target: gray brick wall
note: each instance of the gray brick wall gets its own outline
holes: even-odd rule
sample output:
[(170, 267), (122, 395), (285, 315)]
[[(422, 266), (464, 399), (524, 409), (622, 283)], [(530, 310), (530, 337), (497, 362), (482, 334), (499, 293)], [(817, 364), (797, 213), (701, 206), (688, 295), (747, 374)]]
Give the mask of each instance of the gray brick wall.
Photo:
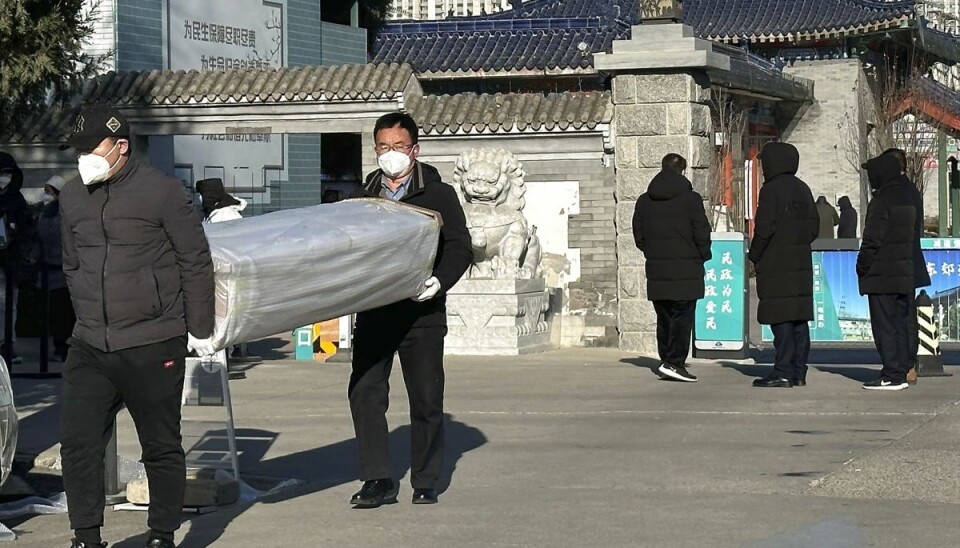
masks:
[(860, 116), (857, 98), (857, 90), (860, 67), (858, 59), (844, 60), (800, 62), (784, 70), (791, 74), (814, 80), (816, 99), (784, 133), (783, 140), (797, 147), (801, 155), (799, 175), (810, 187), (815, 197), (825, 195), (832, 204), (837, 193), (848, 195), (862, 217), (865, 212), (866, 196), (862, 191), (860, 174), (848, 158), (848, 150), (860, 151), (860, 144), (852, 141), (846, 128), (848, 123), (860, 124)]
[(163, 69), (163, 57), (162, 0), (117, 0), (117, 42), (116, 63), (117, 69), (122, 71)]

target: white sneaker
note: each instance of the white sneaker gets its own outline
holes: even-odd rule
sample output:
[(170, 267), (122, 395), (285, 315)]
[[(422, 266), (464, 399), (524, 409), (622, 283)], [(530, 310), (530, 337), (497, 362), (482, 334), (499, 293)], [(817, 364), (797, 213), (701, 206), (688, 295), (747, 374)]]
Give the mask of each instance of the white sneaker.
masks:
[(662, 363), (657, 370), (658, 374), (662, 377), (684, 382), (695, 382), (699, 379), (688, 371), (684, 366), (676, 366), (664, 363)]

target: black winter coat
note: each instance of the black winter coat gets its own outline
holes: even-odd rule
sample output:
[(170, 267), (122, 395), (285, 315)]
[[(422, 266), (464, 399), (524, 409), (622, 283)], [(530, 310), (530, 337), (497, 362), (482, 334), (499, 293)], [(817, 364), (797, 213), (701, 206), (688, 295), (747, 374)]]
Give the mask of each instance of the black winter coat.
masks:
[(212, 260), (200, 218), (180, 181), (134, 159), (130, 158), (124, 167), (107, 182), (86, 187), (78, 178), (67, 183), (60, 194), (63, 266), (77, 318), (73, 336), (101, 351), (110, 352), (165, 341), (190, 333), (199, 339), (211, 337), (214, 327), (214, 280)]
[[(447, 325), (446, 310), (446, 292), (456, 284), (473, 262), (472, 244), (464, 213), (454, 188), (443, 182), (438, 171), (431, 165), (417, 162), (412, 175), (409, 191), (401, 198), (400, 202), (438, 212), (442, 219), (442, 224), (433, 274), (440, 281), (441, 290), (438, 296), (423, 303), (407, 299), (379, 308), (359, 313), (357, 317), (357, 330), (366, 329), (408, 329), (414, 327), (441, 327)], [(367, 176), (364, 186), (364, 195), (368, 197), (380, 197), (382, 190), (382, 170), (377, 170)]]
[(919, 288), (931, 285), (931, 280), (926, 265), (926, 261), (921, 246), (921, 241), (924, 231), (924, 216), (922, 195), (916, 185), (907, 177), (901, 174), (899, 181), (905, 188), (914, 206), (916, 218), (915, 223), (916, 235), (914, 243), (914, 288)]
[(828, 202), (824, 196), (820, 196), (816, 202), (816, 208), (818, 213), (819, 223), (819, 229), (818, 238), (827, 239), (832, 239), (836, 237), (834, 229), (839, 223), (839, 218), (836, 209)]
[(749, 258), (756, 266), (759, 303), (758, 308), (758, 323), (771, 325), (788, 322), (813, 320), (813, 277), (811, 244), (818, 234), (819, 216), (809, 187), (795, 176), (799, 165), (799, 154), (793, 146), (785, 143), (770, 143), (764, 147), (760, 155), (765, 181), (760, 191), (756, 216), (754, 236), (750, 247)]
[(909, 294), (915, 290), (914, 248), (918, 239), (916, 228), (916, 209), (910, 191), (900, 180), (899, 163), (895, 157), (888, 155), (869, 160), (866, 164), (871, 187), (875, 192), (868, 206), (861, 246), (856, 265), (860, 294)]
[(857, 238), (858, 216), (857, 212), (853, 207), (849, 197), (843, 195), (840, 199), (838, 204), (840, 208), (840, 217), (838, 231), (838, 238)]
[(653, 178), (646, 193), (640, 196), (636, 204), (633, 220), (633, 231), (636, 245), (646, 257), (647, 297), (650, 301), (668, 300), (679, 301), (698, 300), (704, 296), (704, 263), (711, 259), (710, 236), (710, 226), (704, 210), (702, 197), (692, 189), (691, 183), (682, 175), (664, 170)]
[(5, 231), (7, 239), (7, 247), (0, 250), (0, 265), (11, 268), (11, 274), (16, 274), (25, 264), (32, 250), (32, 243), (25, 240), (32, 230), (32, 219), (26, 201), (21, 192), (23, 184), (23, 173), (12, 156), (4, 152), (0, 152), (0, 170), (11, 174), (11, 181), (6, 188), (0, 191), (0, 214), (3, 218)]

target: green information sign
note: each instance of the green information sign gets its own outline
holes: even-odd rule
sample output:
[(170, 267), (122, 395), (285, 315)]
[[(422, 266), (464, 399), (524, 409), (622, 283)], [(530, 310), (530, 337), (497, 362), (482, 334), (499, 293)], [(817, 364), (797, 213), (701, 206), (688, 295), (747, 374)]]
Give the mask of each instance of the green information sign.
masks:
[(712, 238), (712, 259), (705, 264), (705, 297), (697, 303), (695, 334), (695, 349), (705, 351), (739, 351), (745, 349), (746, 282), (747, 278), (744, 235), (738, 233), (713, 233)]

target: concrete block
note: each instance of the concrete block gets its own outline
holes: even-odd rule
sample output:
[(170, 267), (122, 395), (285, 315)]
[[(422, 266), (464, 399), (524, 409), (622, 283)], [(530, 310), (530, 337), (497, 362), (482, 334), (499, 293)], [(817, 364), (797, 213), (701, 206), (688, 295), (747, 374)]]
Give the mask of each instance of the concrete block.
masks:
[(627, 332), (655, 332), (657, 323), (655, 310), (651, 302), (642, 298), (640, 299), (624, 299), (619, 302), (619, 318), (621, 330)]
[(694, 102), (700, 99), (699, 85), (691, 74), (674, 73), (672, 74), (643, 74), (637, 75), (637, 103), (661, 103)]
[(687, 135), (706, 136), (710, 134), (712, 125), (711, 115), (709, 106), (697, 103), (672, 103), (667, 105), (667, 135)]
[(618, 137), (616, 145), (616, 168), (619, 170), (627, 168), (634, 168), (638, 167), (638, 143), (636, 137)]
[(615, 196), (618, 201), (631, 201), (635, 202), (640, 195), (646, 192), (650, 182), (661, 169), (647, 168), (641, 168), (637, 169), (624, 169), (618, 170), (617, 175), (618, 179)]
[(645, 264), (645, 259), (642, 252), (636, 246), (631, 232), (627, 231), (617, 236), (617, 259), (618, 263), (621, 267), (630, 266), (641, 266)]
[(667, 131), (667, 115), (666, 104), (646, 104), (642, 105), (628, 105), (616, 107), (617, 135), (626, 136), (644, 136), (665, 135)]
[(638, 137), (638, 158), (640, 167), (660, 169), (662, 158), (669, 153), (677, 153), (683, 155), (692, 164), (689, 154), (690, 146), (689, 137), (685, 136), (662, 136), (658, 137)]
[(716, 150), (711, 138), (703, 137), (690, 136), (689, 141), (691, 155), (687, 157), (688, 166), (692, 168), (708, 168), (711, 166)]
[[(218, 506), (233, 504), (239, 500), (239, 483), (230, 476), (222, 473), (218, 475), (215, 470), (203, 469), (188, 469), (184, 499), (184, 507), (195, 507)], [(129, 502), (142, 505), (148, 505), (150, 501), (148, 480), (144, 478), (127, 483), (126, 495)]]
[(613, 88), (614, 103), (617, 105), (632, 104), (636, 103), (637, 97), (637, 85), (636, 76), (629, 74), (621, 74), (614, 77)]
[(656, 337), (655, 332), (625, 332), (621, 330), (620, 335), (620, 350), (635, 352), (643, 356), (654, 358), (658, 357)]
[(632, 220), (635, 208), (635, 203), (627, 201), (618, 203), (617, 206), (616, 227), (619, 234), (632, 234)]
[(622, 265), (619, 269), (619, 296), (621, 301), (631, 299), (640, 299), (645, 293), (644, 285), (645, 279), (644, 267), (639, 266), (632, 266)]

